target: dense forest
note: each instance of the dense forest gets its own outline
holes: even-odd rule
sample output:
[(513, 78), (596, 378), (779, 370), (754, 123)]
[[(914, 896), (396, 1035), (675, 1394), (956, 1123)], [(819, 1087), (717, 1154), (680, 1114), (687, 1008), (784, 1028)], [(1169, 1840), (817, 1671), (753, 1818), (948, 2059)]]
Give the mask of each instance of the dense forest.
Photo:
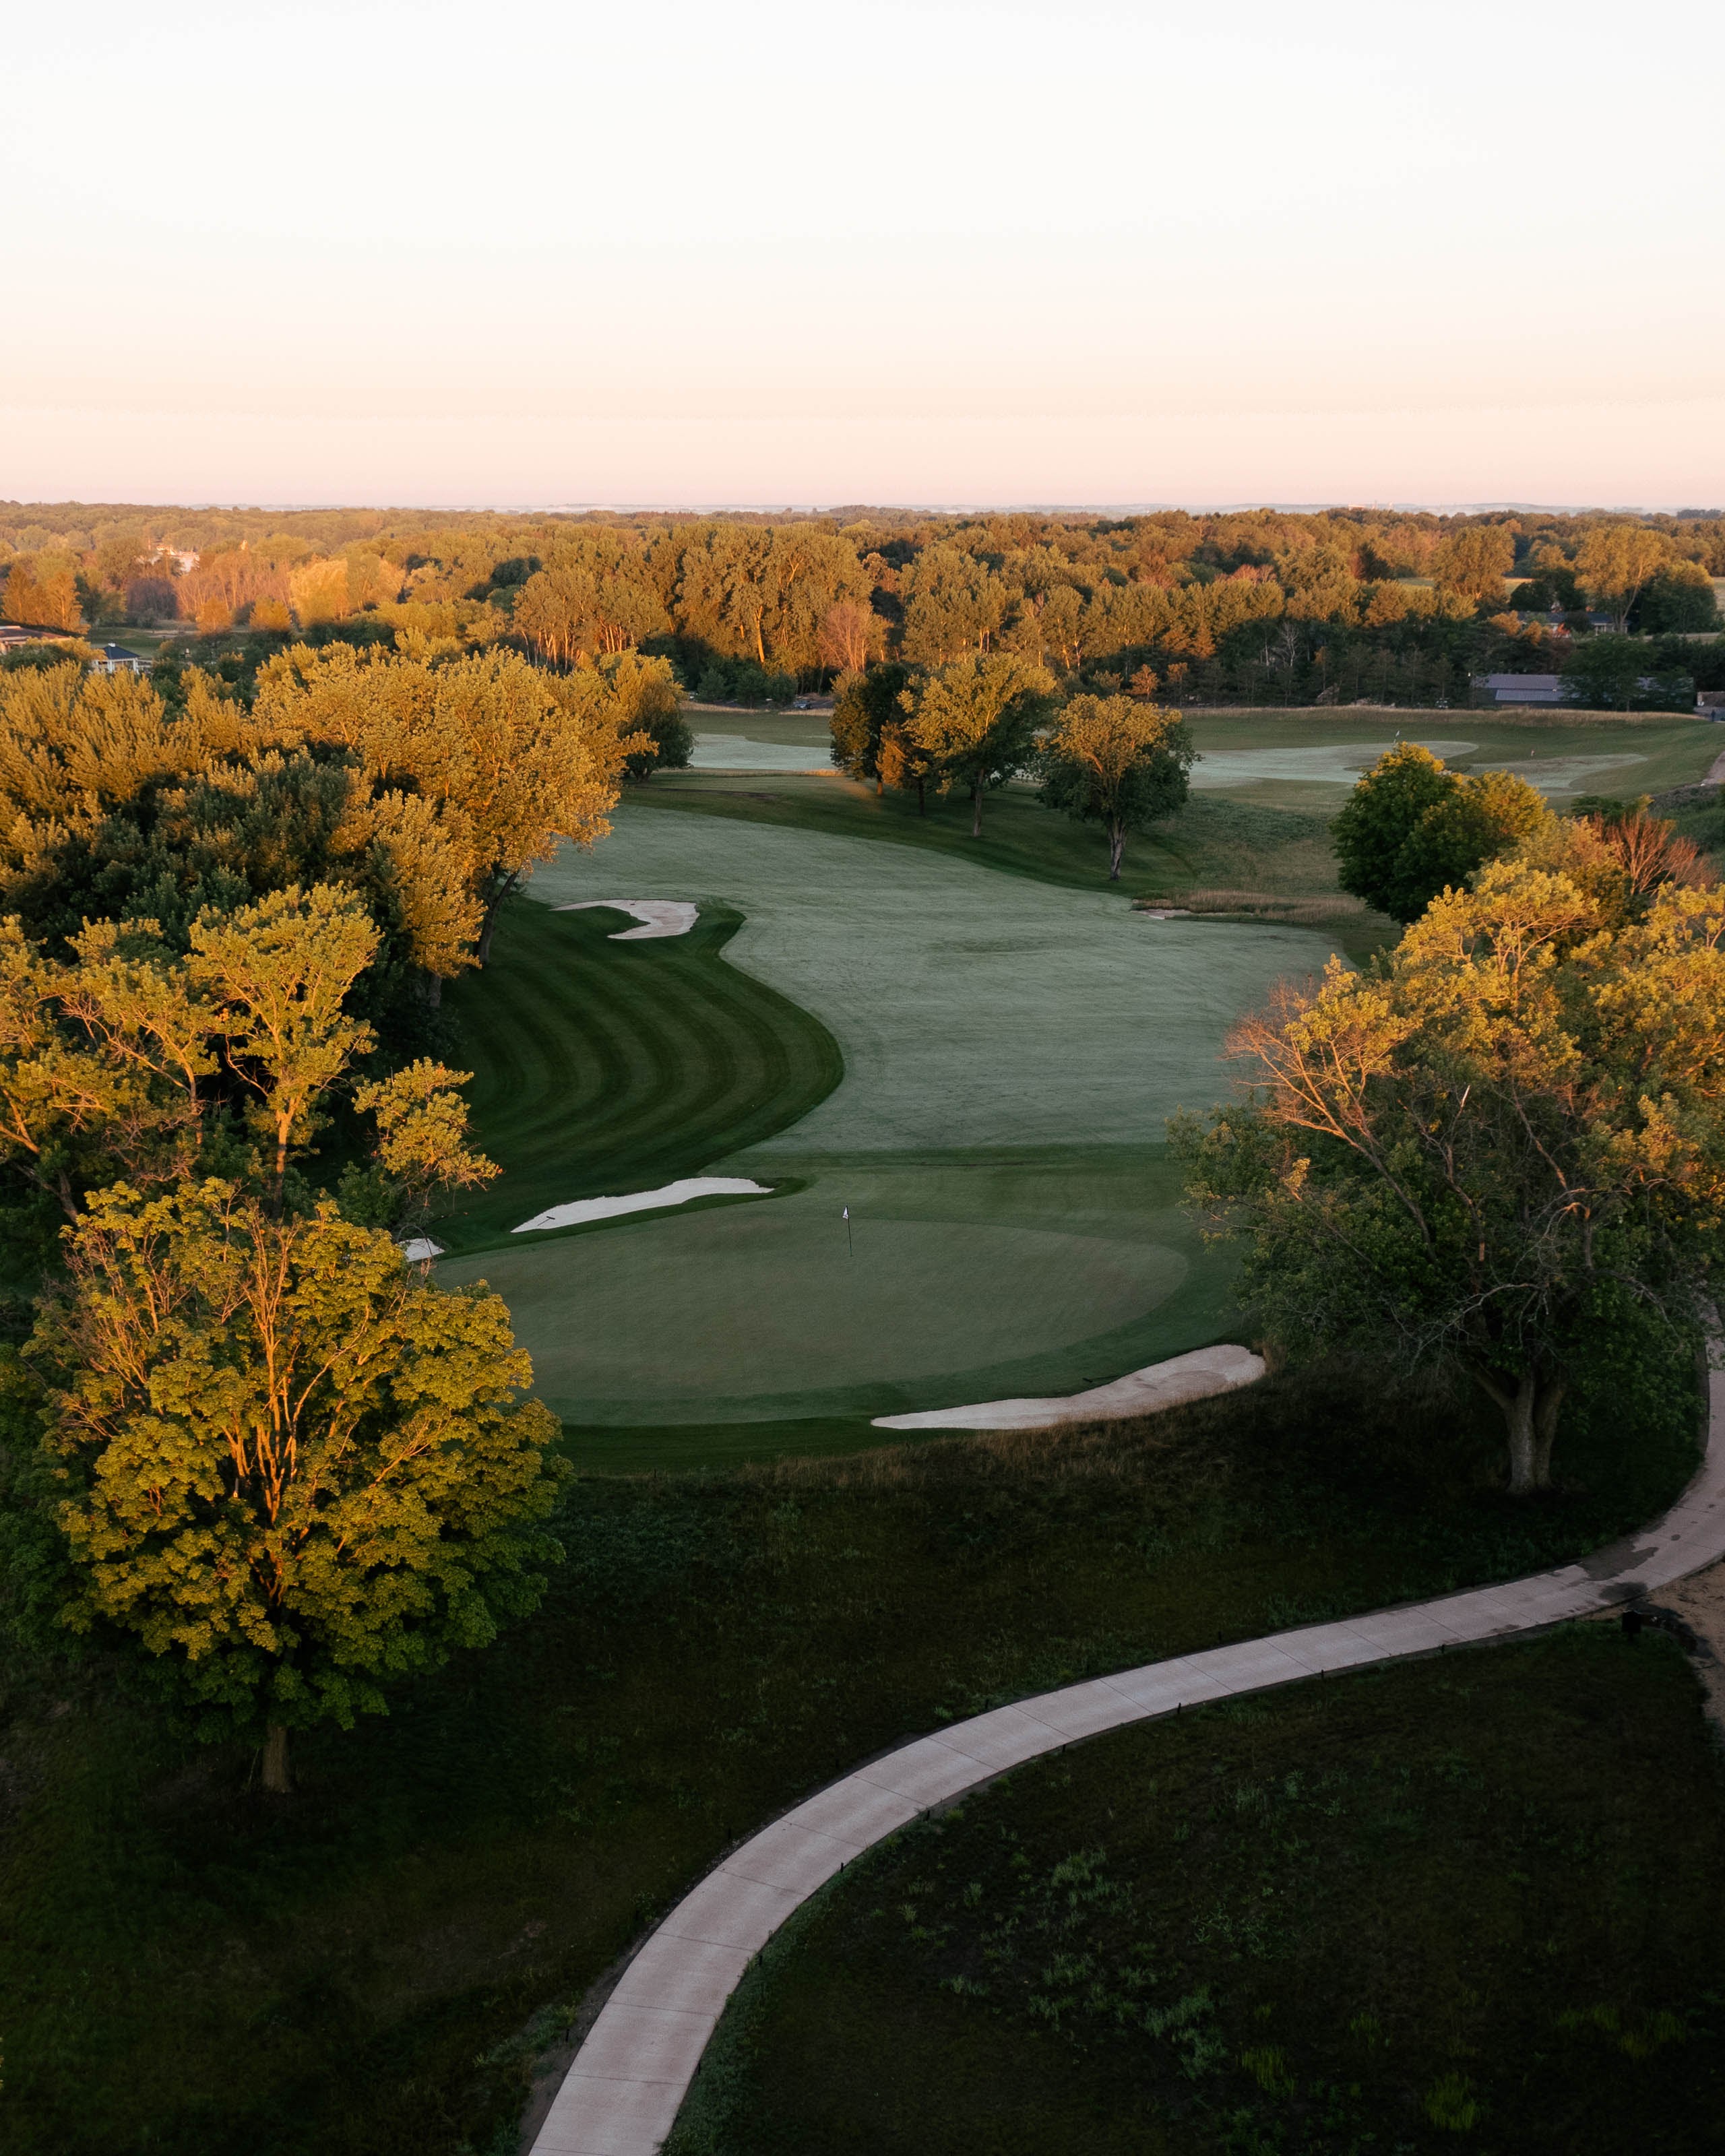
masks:
[(937, 516), (861, 508), (810, 516), (221, 510), (0, 503), (0, 613), (10, 623), (64, 636), (177, 624), (208, 640), (202, 656), (249, 653), (253, 665), (295, 635), (362, 643), (408, 629), (475, 645), (506, 643), (562, 671), (633, 649), (670, 659), (685, 687), (705, 699), (770, 700), (821, 687), (886, 658), (925, 668), (997, 651), (1053, 670), (1070, 687), (1192, 703), (1465, 702), (1471, 675), (1493, 670), (1565, 674), (1575, 701), (1614, 706), (1687, 707), (1697, 690), (1725, 686), (1713, 579), (1725, 578), (1725, 514), (1406, 513), (1367, 509), (1101, 516), (1016, 512)]

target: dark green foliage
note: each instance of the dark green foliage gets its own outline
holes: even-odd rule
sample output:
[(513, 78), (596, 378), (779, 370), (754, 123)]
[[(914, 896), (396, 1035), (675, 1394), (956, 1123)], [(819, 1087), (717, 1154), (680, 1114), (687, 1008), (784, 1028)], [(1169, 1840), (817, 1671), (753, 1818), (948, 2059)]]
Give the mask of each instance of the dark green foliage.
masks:
[(1417, 916), (1433, 894), (1422, 883), (1411, 881), (1402, 866), (1404, 850), (1427, 813), (1445, 802), (1456, 788), (1456, 779), (1435, 757), (1409, 742), (1389, 752), (1361, 779), (1331, 826), (1341, 888), (1403, 922)]
[(1635, 637), (1599, 632), (1578, 639), (1563, 661), (1563, 675), (1566, 689), (1581, 703), (1597, 708), (1682, 709), (1692, 702), (1692, 677), (1671, 659), (1671, 652)]
[(505, 1170), (501, 1178), (435, 1220), (434, 1233), (449, 1249), (482, 1248), (550, 1204), (669, 1181), (787, 1127), (831, 1091), (843, 1070), (838, 1046), (817, 1019), (724, 959), (723, 952), (742, 916), (717, 901), (704, 901), (697, 927), (686, 936), (637, 943), (610, 941), (625, 919), (602, 911), (559, 913), (525, 901), (502, 915), (489, 965), (451, 985), (444, 1009), (462, 1028), (457, 1054), (475, 1075), (468, 1091), (476, 1142)]
[(1642, 590), (1631, 612), (1630, 627), (1643, 635), (1706, 633), (1719, 629), (1719, 615), (1712, 583), (1695, 564), (1686, 563), (1657, 574)]
[(644, 731), (652, 737), (654, 749), (629, 757), (624, 762), (624, 777), (633, 783), (649, 780), (655, 770), (680, 770), (687, 768), (695, 743), (694, 732), (678, 708), (650, 708), (633, 720), (630, 731)]
[(1725, 2087), (1725, 1939), (1717, 1920), (1725, 1856), (1725, 1786), (1682, 1656), (1670, 1644), (1594, 1630), (1343, 1678), (1126, 1731), (1024, 1768), (942, 1820), (915, 1827), (845, 1875), (747, 1978), (669, 2147), (670, 2156), (1351, 2156), (1466, 2147), (1555, 2156), (1692, 2155), (1714, 2145)]
[(890, 723), (901, 723), (906, 715), (899, 701), (914, 677), (911, 667), (896, 661), (880, 664), (846, 680), (837, 694), (830, 721), (833, 762), (837, 767), (854, 778), (871, 782), (879, 780), (882, 728)]
[(1508, 774), (1491, 772), (1465, 778), (1454, 774), (1427, 751), (1409, 742), (1390, 751), (1359, 782), (1331, 825), (1341, 887), (1404, 924), (1416, 919), (1445, 889), (1460, 889), (1478, 868), (1533, 828), (1544, 813), (1539, 797), (1525, 783)]
[[(54, 1691), (24, 1686), (4, 1729), (6, 1833), (0, 1843), (0, 1984), (5, 1987), (7, 2156), (445, 2156), (491, 2147), (525, 2096), (524, 2032), (552, 2004), (569, 2005), (736, 1838), (882, 1747), (1009, 1697), (1170, 1653), (1547, 1564), (1647, 1518), (1688, 1471), (1692, 1411), (1630, 1448), (1581, 1440), (1574, 1493), (1529, 1509), (1495, 1495), (1483, 1477), (1489, 1445), (1453, 1400), (1331, 1370), (1101, 1431), (952, 1443), (726, 1476), (577, 1481), (550, 1525), (567, 1553), (539, 1614), (512, 1632), (507, 1654), (460, 1657), (347, 1737), (309, 1733), (295, 1750), (300, 1796), (287, 1807), (245, 1794), (246, 1755), (193, 1753), (110, 1691), (98, 1669)], [(1637, 1769), (1635, 1802), (1693, 1830), (1694, 1804), (1681, 1757), (1671, 1771)], [(1088, 1823), (1060, 1838), (1052, 1859), (1102, 1841)], [(1636, 1994), (1606, 1985), (1596, 1996), (1633, 2006)]]

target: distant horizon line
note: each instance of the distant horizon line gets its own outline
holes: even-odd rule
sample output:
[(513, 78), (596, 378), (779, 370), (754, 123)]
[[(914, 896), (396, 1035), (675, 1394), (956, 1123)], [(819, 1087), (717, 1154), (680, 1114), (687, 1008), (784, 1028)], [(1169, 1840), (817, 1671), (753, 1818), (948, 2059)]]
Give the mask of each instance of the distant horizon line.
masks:
[(89, 501), (69, 495), (56, 500), (0, 497), (0, 510), (66, 509), (177, 509), (183, 511), (290, 514), (339, 511), (567, 516), (661, 514), (703, 516), (736, 514), (814, 516), (884, 512), (932, 516), (1027, 514), (1122, 516), (1181, 511), (1196, 516), (1266, 512), (1307, 515), (1361, 510), (1444, 516), (1509, 513), (1572, 516), (1589, 514), (1686, 516), (1701, 518), (1725, 517), (1725, 509), (1684, 504), (1560, 503), (1501, 500), (1470, 501), (1406, 500), (1277, 501), (1246, 498), (1227, 501), (1164, 500), (1118, 502), (1010, 501), (785, 502), (779, 501), (439, 501), (388, 502), (314, 499), (249, 501), (216, 499)]

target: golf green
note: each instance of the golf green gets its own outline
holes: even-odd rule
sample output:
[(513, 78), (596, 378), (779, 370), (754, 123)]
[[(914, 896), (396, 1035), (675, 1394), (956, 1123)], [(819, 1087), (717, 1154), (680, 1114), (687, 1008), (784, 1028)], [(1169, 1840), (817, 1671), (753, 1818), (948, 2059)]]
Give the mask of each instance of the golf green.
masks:
[(647, 1216), (588, 1234), (531, 1237), (439, 1267), (447, 1285), (482, 1279), (503, 1295), (534, 1360), (537, 1391), (569, 1424), (595, 1430), (870, 1415), (1023, 1394), (1067, 1393), (1217, 1338), (1229, 1269), (1178, 1211), (1178, 1174), (1161, 1149), (1120, 1147), (896, 1160), (875, 1154), (798, 1158), (793, 1194), (724, 1209)]
[[(1163, 1141), (1167, 1114), (1213, 1101), (1229, 1082), (1219, 1059), (1228, 1025), (1283, 973), (1317, 971), (1330, 946), (1307, 931), (1143, 918), (1118, 893), (1071, 891), (946, 856), (779, 828), (660, 814), (627, 804), (612, 839), (587, 855), (567, 848), (501, 934), (494, 963), (451, 998), (467, 1029), (478, 1135), (507, 1171), (498, 1184), (436, 1224), (449, 1286), (484, 1279), (505, 1296), (545, 1398), (594, 1464), (653, 1466), (753, 1424), (768, 1450), (826, 1445), (846, 1419), (1087, 1386), (1225, 1335), (1230, 1265), (1187, 1222)], [(546, 1206), (581, 1195), (625, 1194), (720, 1166), (772, 1186), (775, 1194), (526, 1235), (511, 1231)], [(697, 899), (701, 923), (691, 936), (618, 942), (621, 916), (549, 907), (620, 896)]]

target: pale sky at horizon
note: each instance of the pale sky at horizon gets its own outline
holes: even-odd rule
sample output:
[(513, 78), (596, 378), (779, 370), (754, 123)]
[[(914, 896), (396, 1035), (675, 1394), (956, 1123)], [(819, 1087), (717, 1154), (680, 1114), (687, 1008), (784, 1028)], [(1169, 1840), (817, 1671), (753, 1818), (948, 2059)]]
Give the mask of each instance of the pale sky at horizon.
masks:
[(434, 0), (191, 0), (166, 16), (96, 0), (8, 26), (0, 162), (8, 211), (0, 288), (0, 498), (88, 501), (569, 504), (1481, 501), (1670, 506), (1725, 504), (1724, 9), (1684, 0), (1634, 19), (1588, 0), (1566, 9), (1457, 0), (1438, 10), (1239, 0), (1229, 10), (1045, 0), (750, 0), (629, 10), (527, 0), (495, 15)]

